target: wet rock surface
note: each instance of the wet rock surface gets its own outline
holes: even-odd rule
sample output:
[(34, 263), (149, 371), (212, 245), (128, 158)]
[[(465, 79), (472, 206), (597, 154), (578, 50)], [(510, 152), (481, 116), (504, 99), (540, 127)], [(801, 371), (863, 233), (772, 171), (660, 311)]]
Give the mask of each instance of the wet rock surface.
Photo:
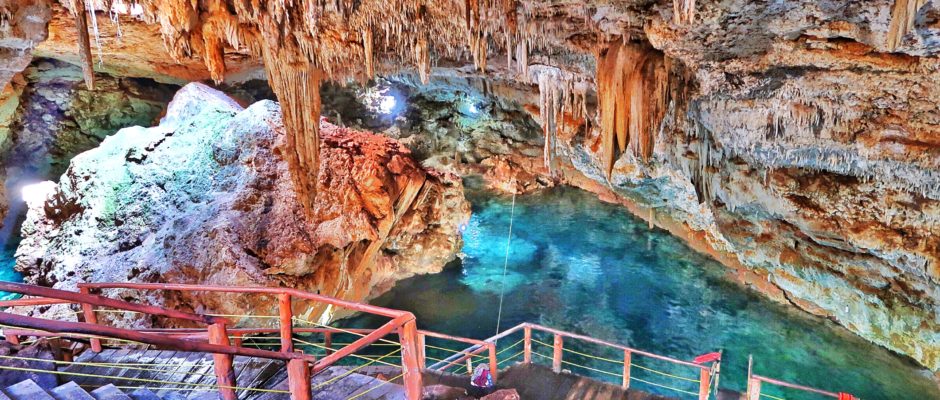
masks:
[[(32, 203), (23, 229), (23, 240), (17, 252), (17, 268), (23, 272), (27, 282), (72, 289), (78, 281), (127, 281), (193, 283), (229, 286), (288, 286), (361, 302), (384, 291), (399, 278), (439, 271), (461, 248), (458, 227), (470, 217), (459, 177), (420, 168), (401, 144), (381, 136), (344, 129), (323, 123), (323, 163), (315, 222), (306, 223), (293, 190), (283, 157), (285, 141), (278, 106), (265, 100), (245, 109), (221, 93), (200, 84), (189, 84), (176, 95), (159, 127), (129, 127), (106, 139), (98, 148), (78, 155), (46, 200)], [(129, 292), (112, 294), (119, 297), (180, 308), (234, 314), (276, 315), (276, 302), (262, 297), (188, 294), (180, 295)], [(295, 303), (296, 313), (316, 320), (324, 311), (321, 305)], [(120, 322), (126, 325), (150, 324), (136, 320)], [(53, 308), (49, 313), (66, 312)]]

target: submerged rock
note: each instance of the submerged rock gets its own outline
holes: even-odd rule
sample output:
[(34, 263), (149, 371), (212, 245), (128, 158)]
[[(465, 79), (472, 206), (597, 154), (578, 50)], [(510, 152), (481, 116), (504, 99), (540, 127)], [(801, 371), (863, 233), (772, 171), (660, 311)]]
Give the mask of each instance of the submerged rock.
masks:
[[(191, 283), (230, 286), (286, 286), (362, 302), (388, 289), (396, 280), (419, 273), (437, 272), (456, 255), (461, 243), (459, 227), (468, 220), (470, 210), (459, 177), (422, 169), (410, 156), (405, 146), (385, 137), (322, 124), (320, 189), (315, 203), (315, 220), (307, 222), (295, 195), (283, 153), (288, 150), (279, 108), (275, 102), (261, 101), (245, 109), (221, 93), (200, 84), (189, 84), (178, 92), (159, 126), (126, 128), (105, 140), (98, 148), (76, 156), (47, 201), (30, 207), (16, 263), (27, 282), (71, 290), (79, 282), (129, 281)], [(228, 314), (276, 315), (276, 303), (263, 296), (122, 292), (120, 298)], [(295, 314), (319, 319), (324, 310), (321, 305), (295, 303)]]

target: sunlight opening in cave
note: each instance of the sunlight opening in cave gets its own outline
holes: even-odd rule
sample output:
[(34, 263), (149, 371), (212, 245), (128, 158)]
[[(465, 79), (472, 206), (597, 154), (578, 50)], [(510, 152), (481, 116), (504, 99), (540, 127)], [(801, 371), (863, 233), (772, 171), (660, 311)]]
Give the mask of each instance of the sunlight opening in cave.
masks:
[(51, 181), (44, 181), (25, 185), (21, 188), (21, 195), (24, 202), (31, 208), (47, 200), (49, 196), (53, 193), (56, 187), (56, 183)]

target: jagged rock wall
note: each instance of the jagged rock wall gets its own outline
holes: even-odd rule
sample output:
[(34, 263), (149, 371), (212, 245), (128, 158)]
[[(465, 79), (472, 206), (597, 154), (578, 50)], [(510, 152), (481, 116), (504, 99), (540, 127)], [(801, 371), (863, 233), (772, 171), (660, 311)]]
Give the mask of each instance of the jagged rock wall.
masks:
[[(344, 129), (323, 123), (321, 194), (316, 201), (316, 223), (306, 223), (291, 183), (285, 158), (286, 138), (277, 104), (262, 100), (245, 109), (219, 92), (199, 84), (188, 84), (176, 95), (160, 125), (152, 128), (129, 127), (106, 139), (98, 148), (78, 155), (45, 201), (31, 204), (16, 262), (28, 282), (67, 289), (82, 281), (115, 281), (174, 282), (242, 286), (261, 285), (294, 287), (361, 302), (388, 289), (397, 280), (417, 273), (437, 272), (460, 250), (459, 226), (470, 218), (459, 177), (422, 169), (401, 144), (381, 136)], [(277, 303), (261, 297), (192, 294), (180, 296), (133, 293), (112, 294), (160, 304), (232, 314), (272, 315)], [(297, 314), (319, 319), (324, 310), (321, 305), (297, 304)], [(152, 321), (123, 321), (127, 324), (146, 324)]]

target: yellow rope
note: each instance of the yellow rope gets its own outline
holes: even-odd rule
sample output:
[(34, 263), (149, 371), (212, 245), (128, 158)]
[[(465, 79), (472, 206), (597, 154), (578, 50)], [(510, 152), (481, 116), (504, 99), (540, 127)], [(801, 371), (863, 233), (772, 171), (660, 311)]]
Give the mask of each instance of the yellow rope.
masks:
[(762, 393), (759, 393), (759, 396), (761, 396), (769, 398), (775, 400), (785, 400), (784, 398), (771, 395)]
[[(700, 379), (696, 379), (679, 376), (654, 369), (635, 363), (631, 363), (631, 367), (636, 367), (650, 372), (669, 377), (696, 383), (701, 383)], [(563, 351), (567, 351), (587, 357), (600, 360), (617, 363), (618, 364), (623, 364), (623, 360), (617, 361), (580, 352), (563, 348)], [(554, 346), (533, 338), (532, 341), (547, 347), (554, 347)]]
[[(76, 365), (106, 367), (115, 367), (124, 369), (154, 372), (163, 372), (168, 371), (163, 369), (155, 369), (135, 367), (121, 365), (102, 363), (80, 362), (73, 362), (24, 357), (0, 355), (0, 359), (13, 359), (30, 361), (45, 362), (57, 364)], [(216, 376), (213, 374), (192, 373), (192, 375), (211, 376)], [(154, 365), (152, 364), (141, 364), (144, 365)], [(192, 364), (193, 366), (197, 366), (197, 364)], [(201, 366), (205, 366), (208, 364), (204, 364)]]
[[(339, 328), (321, 324), (301, 318), (297, 317), (292, 317), (292, 320), (324, 328), (334, 329), (341, 332), (349, 334), (356, 335), (361, 337), (365, 337), (367, 335)], [(388, 343), (399, 344), (399, 343), (382, 338), (379, 338), (377, 341)]]
[[(324, 346), (319, 345), (311, 342), (304, 341), (300, 339), (293, 339), (300, 343), (312, 346), (319, 348), (331, 350), (336, 350), (334, 349), (330, 349)], [(350, 354), (349, 356), (363, 359), (368, 360), (374, 360), (368, 357), (355, 354)], [(395, 367), (399, 367), (401, 366), (385, 362), (379, 362), (382, 364)], [(399, 349), (395, 351), (401, 351)]]
[(519, 356), (524, 354), (525, 351), (523, 350), (503, 360), (498, 362), (497, 365), (498, 366)]
[[(391, 382), (404, 376), (404, 373), (402, 373), (397, 376), (392, 378), (387, 381), (379, 381), (383, 382), (367, 390), (348, 398), (347, 400), (354, 400), (386, 384)], [(377, 378), (374, 379), (378, 380)]]
[[(179, 391), (213, 391), (216, 389), (204, 388), (188, 388), (166, 387), (135, 386), (134, 386), (115, 386), (116, 389), (127, 390), (146, 389), (154, 391), (166, 390)], [(237, 390), (246, 390), (271, 393), (277, 393), (290, 394), (290, 391), (273, 389), (253, 388), (231, 388)], [(96, 385), (80, 385), (81, 387), (90, 388), (96, 388)], [(222, 388), (229, 388), (227, 387), (219, 386)]]
[(698, 396), (698, 393), (684, 390), (669, 386), (652, 382), (637, 378), (631, 376), (631, 381), (635, 380), (640, 382), (659, 387), (672, 390), (683, 393), (688, 394), (695, 396)]
[(496, 353), (495, 355), (497, 356), (510, 349), (524, 342), (524, 339), (520, 339), (520, 340), (513, 344), (497, 352)]
[(632, 364), (631, 362), (631, 366), (635, 367), (654, 373), (661, 375), (691, 382), (696, 383), (701, 383), (700, 379), (696, 379), (688, 378), (667, 373), (653, 369), (637, 364)]
[(462, 354), (471, 356), (472, 357), (485, 358), (487, 357), (477, 354), (470, 354), (470, 352), (466, 351), (449, 349), (447, 348), (436, 346), (425, 344), (425, 347), (435, 349), (452, 352), (452, 353), (457, 354)]
[(0, 366), (0, 369), (29, 372), (55, 374), (69, 376), (77, 376), (131, 381), (140, 382), (190, 386), (216, 388), (224, 388), (236, 390), (270, 391), (266, 389), (249, 388), (233, 386), (181, 382), (163, 381), (141, 378), (109, 376), (73, 372), (44, 370), (40, 369), (4, 366)]
[(605, 374), (612, 376), (619, 377), (623, 377), (622, 373), (611, 373), (611, 372), (598, 369), (578, 364), (562, 360), (562, 363), (581, 368)]
[(356, 371), (366, 367), (374, 363), (378, 362), (384, 358), (391, 356), (393, 354), (401, 351), (401, 349), (397, 349), (385, 355), (361, 365), (351, 369), (346, 372), (328, 380), (319, 384), (312, 388), (315, 390), (332, 383), (347, 376), (348, 376)]

